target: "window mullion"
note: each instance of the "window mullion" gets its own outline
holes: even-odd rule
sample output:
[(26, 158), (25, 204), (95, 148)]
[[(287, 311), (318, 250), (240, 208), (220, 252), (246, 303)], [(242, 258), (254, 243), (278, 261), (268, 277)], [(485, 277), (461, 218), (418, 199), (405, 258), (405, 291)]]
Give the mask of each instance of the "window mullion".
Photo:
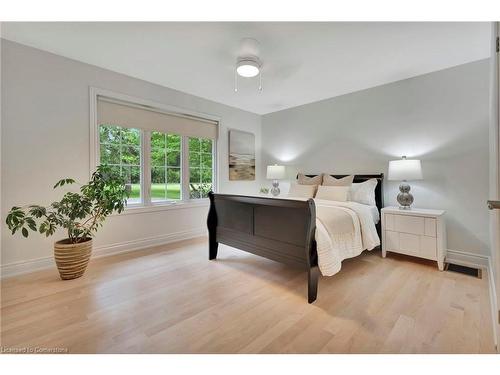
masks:
[(218, 163), (217, 144), (216, 139), (213, 139), (212, 142), (212, 191), (217, 192), (218, 192), (218, 188), (217, 184), (218, 180)]
[(151, 147), (151, 132), (146, 130), (142, 130), (141, 155), (141, 184), (143, 200), (143, 205), (151, 205)]
[(182, 201), (189, 201), (190, 197), (189, 190), (189, 181), (190, 177), (189, 172), (189, 138), (186, 136), (182, 136), (181, 155), (181, 192), (182, 190), (181, 197)]

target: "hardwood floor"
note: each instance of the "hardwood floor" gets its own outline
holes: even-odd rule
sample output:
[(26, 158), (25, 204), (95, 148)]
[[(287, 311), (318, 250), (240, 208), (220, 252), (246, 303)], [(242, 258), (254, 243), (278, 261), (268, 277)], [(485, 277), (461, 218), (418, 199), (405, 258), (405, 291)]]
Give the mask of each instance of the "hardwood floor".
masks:
[(366, 252), (361, 256), (344, 262), (341, 272), (332, 277), (320, 277), (318, 300), (310, 306), (307, 302), (306, 273), (221, 245), (218, 260), (209, 262), (206, 239), (197, 239), (162, 247), (93, 260), (83, 278), (69, 281), (60, 281), (56, 270), (43, 271), (2, 281), (1, 336), (3, 348), (21, 347), (62, 348), (71, 353), (401, 353), (490, 353), (494, 352), (486, 271), (481, 279), (450, 272), (439, 272), (435, 263), (391, 254), (383, 260), (378, 252)]

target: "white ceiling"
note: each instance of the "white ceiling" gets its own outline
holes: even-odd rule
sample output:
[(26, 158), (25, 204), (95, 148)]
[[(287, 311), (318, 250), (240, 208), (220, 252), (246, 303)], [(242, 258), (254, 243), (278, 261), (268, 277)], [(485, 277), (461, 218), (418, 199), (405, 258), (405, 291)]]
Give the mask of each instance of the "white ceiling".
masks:
[[(490, 23), (365, 23), (297, 23), (262, 22), (252, 23), (129, 23), (59, 23), (3, 23), (3, 37), (7, 39), (195, 95), (260, 114), (272, 112), (380, 85), (489, 57)], [(256, 38), (260, 43), (260, 55), (263, 62), (264, 92), (258, 93), (258, 79), (240, 79), (239, 93), (234, 93), (234, 67), (241, 39), (247, 37)]]

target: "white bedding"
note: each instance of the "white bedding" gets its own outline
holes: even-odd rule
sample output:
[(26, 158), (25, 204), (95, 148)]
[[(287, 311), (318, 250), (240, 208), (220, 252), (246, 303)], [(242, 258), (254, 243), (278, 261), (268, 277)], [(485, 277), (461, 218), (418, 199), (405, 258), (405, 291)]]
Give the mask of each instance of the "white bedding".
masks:
[(342, 261), (359, 255), (363, 250), (371, 250), (380, 244), (380, 240), (375, 225), (373, 211), (370, 206), (354, 202), (343, 202), (315, 199), (316, 211), (316, 237), (319, 269), (324, 276), (331, 276), (340, 271)]
[(375, 224), (377, 224), (380, 220), (380, 215), (378, 207), (375, 205), (373, 206), (368, 206), (372, 215), (374, 223)]

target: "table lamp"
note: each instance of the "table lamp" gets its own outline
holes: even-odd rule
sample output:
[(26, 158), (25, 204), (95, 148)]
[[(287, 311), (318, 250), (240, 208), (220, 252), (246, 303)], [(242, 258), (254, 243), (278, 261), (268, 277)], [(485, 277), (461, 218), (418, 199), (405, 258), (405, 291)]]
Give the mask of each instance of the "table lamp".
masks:
[(402, 181), (399, 187), (400, 192), (397, 197), (400, 209), (411, 209), (411, 205), (414, 200), (413, 196), (410, 192), (410, 186), (406, 181), (419, 180), (423, 179), (420, 160), (409, 160), (403, 155), (401, 160), (394, 160), (389, 162), (388, 180), (398, 181)]
[(278, 196), (280, 193), (279, 185), (279, 181), (277, 180), (284, 179), (286, 176), (285, 166), (281, 166), (276, 164), (274, 165), (267, 166), (267, 179), (273, 180), (271, 192), (273, 196)]

